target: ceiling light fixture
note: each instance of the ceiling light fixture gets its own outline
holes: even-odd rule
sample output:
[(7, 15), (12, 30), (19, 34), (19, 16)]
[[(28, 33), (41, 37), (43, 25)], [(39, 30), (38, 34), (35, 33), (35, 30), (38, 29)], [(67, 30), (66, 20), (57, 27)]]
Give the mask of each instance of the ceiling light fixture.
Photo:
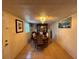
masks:
[(46, 19), (47, 18), (43, 16), (41, 17), (40, 18), (41, 23), (45, 23)]
[(41, 17), (37, 17), (34, 19), (39, 20), (42, 22), (40, 23), (45, 23), (45, 21), (52, 19), (54, 18), (51, 16), (39, 16)]

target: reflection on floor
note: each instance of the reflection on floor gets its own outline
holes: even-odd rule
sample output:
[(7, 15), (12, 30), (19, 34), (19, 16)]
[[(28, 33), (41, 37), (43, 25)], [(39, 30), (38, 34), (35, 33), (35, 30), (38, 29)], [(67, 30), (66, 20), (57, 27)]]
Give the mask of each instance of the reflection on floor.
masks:
[(55, 42), (54, 42), (52, 43), (50, 45), (49, 44), (47, 48), (46, 48), (42, 51), (38, 51), (34, 49), (33, 49), (29, 44), (27, 48), (27, 45), (23, 50), (15, 59), (74, 59), (64, 50)]

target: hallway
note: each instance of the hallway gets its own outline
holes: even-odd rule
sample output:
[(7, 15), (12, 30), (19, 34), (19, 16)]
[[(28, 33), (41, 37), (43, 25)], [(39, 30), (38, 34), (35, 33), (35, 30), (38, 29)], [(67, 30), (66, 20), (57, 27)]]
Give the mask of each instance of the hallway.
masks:
[(26, 46), (15, 59), (73, 59), (60, 45), (55, 42), (52, 42), (49, 46), (42, 51), (37, 51), (34, 49), (29, 45), (28, 47)]
[(7, 0), (3, 0), (2, 5), (2, 31), (2, 47), (3, 59), (77, 59), (77, 12), (76, 7), (77, 1), (75, 0)]

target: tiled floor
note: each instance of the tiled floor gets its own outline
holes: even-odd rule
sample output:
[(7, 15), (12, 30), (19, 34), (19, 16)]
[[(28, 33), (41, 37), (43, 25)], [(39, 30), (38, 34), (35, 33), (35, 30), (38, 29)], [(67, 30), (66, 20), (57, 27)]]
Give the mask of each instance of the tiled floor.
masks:
[(51, 43), (50, 46), (49, 44), (47, 48), (46, 48), (42, 51), (37, 51), (34, 49), (33, 49), (29, 44), (27, 48), (27, 45), (23, 50), (16, 58), (17, 59), (74, 59), (63, 49), (55, 42)]

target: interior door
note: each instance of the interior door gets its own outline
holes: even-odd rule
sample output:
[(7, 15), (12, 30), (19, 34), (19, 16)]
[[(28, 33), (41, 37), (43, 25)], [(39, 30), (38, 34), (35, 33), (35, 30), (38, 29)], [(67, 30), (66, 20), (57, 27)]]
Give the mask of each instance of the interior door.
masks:
[(2, 17), (3, 18), (2, 21), (2, 49), (3, 59), (10, 59), (10, 55), (9, 57), (10, 53), (9, 50), (10, 52), (9, 47), (9, 42), (8, 44), (9, 38), (9, 30), (8, 29), (9, 25), (8, 21), (10, 20), (7, 19), (7, 15), (5, 14), (3, 14)]

